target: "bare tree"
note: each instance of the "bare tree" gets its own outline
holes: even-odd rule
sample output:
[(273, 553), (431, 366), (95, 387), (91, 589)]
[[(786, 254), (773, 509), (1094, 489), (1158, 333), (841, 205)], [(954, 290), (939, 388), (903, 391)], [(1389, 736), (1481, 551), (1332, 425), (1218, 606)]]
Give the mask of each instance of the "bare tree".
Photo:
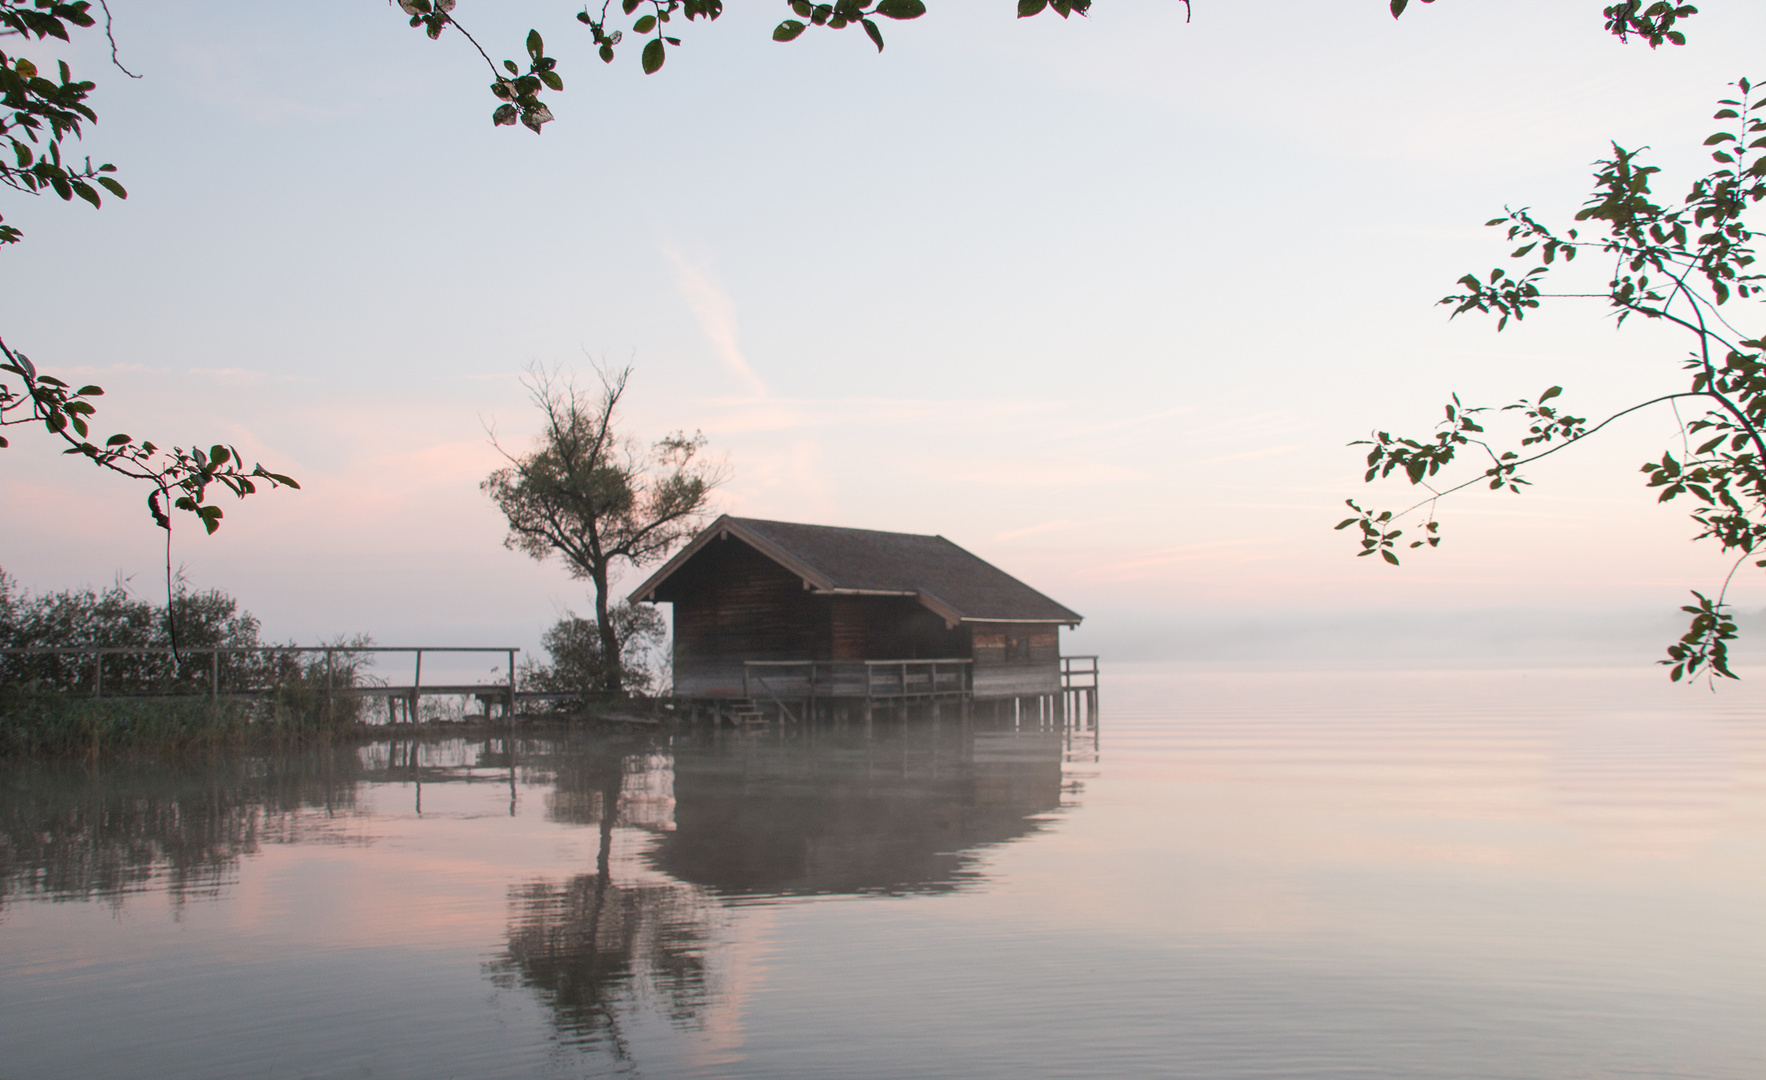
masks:
[(632, 371), (630, 367), (617, 370), (597, 369), (601, 392), (592, 397), (578, 390), (573, 380), (536, 368), (526, 384), (546, 420), (535, 450), (518, 458), (497, 447), (510, 464), (492, 473), (480, 486), (505, 514), (510, 528), (504, 544), (543, 561), (557, 552), (576, 576), (593, 582), (600, 655), (615, 661), (601, 665), (601, 691), (617, 694), (623, 691), (618, 630), (609, 603), (609, 572), (622, 561), (635, 567), (658, 561), (702, 523), (711, 493), (725, 478), (722, 463), (703, 458), (704, 436), (677, 431), (647, 446), (618, 432), (618, 408)]

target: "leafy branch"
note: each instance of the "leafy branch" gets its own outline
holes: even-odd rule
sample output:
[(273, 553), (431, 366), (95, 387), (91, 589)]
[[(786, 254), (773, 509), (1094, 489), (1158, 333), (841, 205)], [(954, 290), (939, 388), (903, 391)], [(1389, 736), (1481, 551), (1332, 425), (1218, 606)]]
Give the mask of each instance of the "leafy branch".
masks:
[[(1694, 345), (1682, 367), (1690, 375), (1688, 390), (1660, 395), (1618, 411), (1596, 425), (1545, 403), (1561, 394), (1560, 386), (1503, 408), (1522, 411), (1530, 425), (1517, 450), (1495, 448), (1475, 417), (1488, 409), (1463, 407), (1456, 396), (1431, 438), (1399, 438), (1381, 430), (1353, 445), (1370, 445), (1365, 483), (1397, 475), (1430, 491), (1430, 496), (1399, 512), (1369, 510), (1349, 501), (1356, 514), (1336, 527), (1359, 526), (1363, 556), (1376, 554), (1396, 566), (1404, 517), (1426, 509), (1425, 536), (1408, 547), (1437, 546), (1440, 537), (1434, 513), (1438, 499), (1478, 483), (1519, 493), (1521, 468), (1587, 437), (1623, 416), (1659, 404), (1701, 398), (1708, 411), (1681, 426), (1685, 444), (1679, 459), (1670, 450), (1640, 467), (1661, 503), (1688, 496), (1699, 540), (1713, 540), (1738, 560), (1714, 599), (1695, 592), (1691, 626), (1664, 660), (1675, 680), (1697, 673), (1732, 678), (1726, 647), (1736, 634), (1724, 600), (1736, 569), (1766, 549), (1766, 335), (1747, 336), (1724, 315), (1731, 299), (1760, 299), (1766, 277), (1755, 270), (1754, 235), (1743, 217), (1766, 197), (1766, 96), (1749, 103), (1754, 87), (1746, 78), (1737, 81), (1738, 97), (1721, 99), (1715, 118), (1728, 123), (1704, 140), (1717, 167), (1696, 181), (1678, 203), (1660, 204), (1650, 188), (1660, 169), (1641, 163), (1640, 153), (1612, 144), (1612, 156), (1598, 161), (1593, 192), (1574, 220), (1601, 224), (1605, 234), (1588, 239), (1577, 228), (1553, 229), (1522, 208), (1486, 223), (1520, 244), (1509, 256), (1533, 264), (1523, 271), (1463, 275), (1463, 290), (1440, 300), (1458, 315), (1474, 311), (1498, 316), (1498, 332), (1554, 298), (1604, 298), (1621, 328), (1632, 315), (1660, 321), (1690, 334)], [(1609, 257), (1611, 269), (1603, 291), (1547, 293), (1544, 283), (1588, 248)], [(1465, 449), (1489, 459), (1482, 475), (1438, 489), (1432, 482)], [(1639, 18), (1683, 17), (1692, 10), (1657, 11), (1657, 5), (1636, 13)], [(1554, 444), (1528, 455), (1524, 447)]]
[[(175, 624), (170, 544), (173, 512), (193, 513), (210, 535), (218, 528), (224, 512), (208, 499), (215, 484), (241, 498), (256, 492), (261, 485), (299, 487), (293, 479), (255, 464), (246, 470), (236, 448), (225, 445), (169, 449), (119, 432), (99, 444), (91, 440), (90, 424), (103, 389), (95, 385), (74, 386), (38, 370), (27, 357), (0, 341), (0, 428), (40, 424), (47, 434), (65, 444), (64, 454), (84, 457), (98, 467), (149, 485), (148, 509), (154, 523), (166, 532), (167, 619), (174, 651), (180, 642)], [(98, 120), (88, 101), (96, 85), (90, 80), (76, 79), (65, 60), (57, 63), (53, 79), (32, 59), (0, 50), (0, 184), (24, 194), (54, 193), (66, 202), (77, 198), (100, 209), (104, 194), (128, 198), (112, 164), (72, 163), (63, 146), (83, 137), (83, 126)], [(0, 38), (71, 41), (70, 31), (96, 26), (88, 0), (0, 0)], [(132, 79), (138, 77), (121, 65), (107, 4), (100, 0), (113, 64)], [(21, 241), (18, 228), (0, 223), (0, 246)], [(0, 450), (10, 446), (0, 434)]]
[[(1605, 29), (1627, 43), (1633, 34), (1647, 41), (1652, 49), (1666, 43), (1683, 46), (1686, 42), (1685, 33), (1675, 28), (1679, 22), (1697, 13), (1698, 9), (1690, 4), (1678, 4), (1663, 0), (1655, 0), (1645, 5), (1645, 0), (1626, 0), (1604, 7)], [(1401, 16), (1409, 5), (1409, 0), (1390, 0), (1390, 12), (1395, 19)], [(1427, 5), (1435, 0), (1420, 0)]]
[(500, 68), (481, 45), (453, 16), (457, 0), (398, 0), (399, 7), (409, 18), (409, 26), (422, 29), (431, 40), (437, 40), (448, 26), (452, 26), (467, 40), (485, 61), (494, 78), (489, 90), (501, 103), (493, 109), (492, 122), (498, 126), (521, 124), (537, 134), (544, 124), (554, 119), (554, 115), (539, 96), (545, 90), (562, 91), (564, 82), (556, 70), (556, 60), (544, 54), (543, 39), (537, 30), (530, 30), (525, 42), (528, 63), (526, 72), (514, 60), (504, 60)]
[[(29, 195), (51, 191), (66, 202), (78, 197), (96, 208), (102, 204), (100, 189), (122, 199), (128, 193), (112, 175), (116, 166), (107, 163), (94, 166), (89, 158), (79, 165), (63, 159), (63, 143), (81, 138), (83, 124), (96, 121), (96, 114), (86, 101), (96, 86), (92, 81), (75, 79), (66, 61), (58, 62), (54, 78), (48, 77), (33, 60), (0, 50), (0, 184)], [(51, 0), (0, 0), (0, 37), (69, 40), (69, 27), (88, 28), (96, 25), (88, 3)], [(17, 243), (23, 235), (16, 227), (0, 223), (0, 244)]]
[[(206, 500), (211, 485), (219, 484), (241, 497), (256, 492), (258, 484), (299, 487), (290, 479), (260, 466), (245, 470), (233, 448), (217, 445), (206, 451), (174, 447), (169, 451), (126, 435), (113, 435), (101, 446), (89, 441), (89, 422), (102, 389), (92, 384), (75, 389), (54, 376), (39, 372), (31, 360), (0, 341), (0, 427), (40, 423), (48, 434), (67, 443), (66, 454), (83, 456), (100, 467), (150, 484), (149, 510), (156, 524), (169, 531), (173, 509), (193, 512), (211, 534), (219, 526), (222, 510)], [(102, 206), (102, 191), (120, 198), (128, 197), (111, 164), (70, 165), (64, 156), (64, 143), (82, 138), (84, 124), (98, 120), (87, 101), (96, 84), (75, 78), (66, 62), (59, 62), (54, 80), (28, 57), (0, 52), (0, 184), (30, 195), (50, 191), (64, 200), (81, 199), (96, 208)], [(0, 38), (70, 41), (70, 30), (94, 28), (96, 21), (86, 0), (0, 0)], [(22, 234), (14, 227), (0, 224), (0, 244), (18, 243)], [(105, 32), (116, 55), (107, 7)], [(0, 436), (0, 450), (10, 444)]]
[[(544, 55), (540, 32), (530, 29), (526, 43), (530, 61), (525, 73), (511, 60), (499, 67), (454, 15), (457, 0), (396, 0), (412, 26), (436, 41), (449, 26), (461, 33), (491, 68), (495, 81), (490, 89), (502, 101), (493, 112), (493, 123), (500, 125), (520, 123), (537, 133), (554, 117), (539, 95), (545, 90), (562, 91), (563, 83), (553, 59)], [(723, 0), (619, 0), (616, 14), (613, 0), (603, 0), (598, 12), (587, 6), (574, 17), (590, 31), (599, 58), (612, 63), (629, 30), (611, 26), (617, 18), (631, 19), (629, 33), (644, 42), (640, 50), (640, 66), (645, 74), (654, 74), (665, 65), (669, 48), (683, 44), (670, 23), (717, 20), (725, 10)], [(833, 30), (859, 27), (880, 52), (885, 46), (879, 19), (902, 21), (920, 18), (927, 10), (924, 0), (837, 0), (819, 3), (811, 0), (785, 0), (791, 14), (773, 29), (773, 41), (793, 42), (813, 26)], [(1063, 18), (1089, 13), (1093, 0), (1017, 0), (1017, 17), (1027, 19), (1050, 9)], [(1183, 0), (1187, 19), (1191, 0)]]
[[(223, 509), (207, 501), (211, 486), (217, 484), (241, 498), (256, 492), (259, 484), (299, 488), (297, 481), (257, 464), (247, 470), (236, 447), (217, 444), (205, 451), (198, 447), (165, 449), (123, 433), (110, 435), (101, 445), (90, 440), (90, 424), (97, 407), (91, 401), (105, 392), (95, 384), (74, 388), (56, 377), (39, 373), (27, 357), (0, 340), (1, 371), (21, 379), (22, 393), (0, 382), (0, 427), (40, 423), (49, 434), (67, 444), (64, 454), (85, 457), (99, 467), (151, 485), (147, 506), (156, 524), (169, 532), (172, 525), (168, 510), (188, 511), (196, 516), (210, 535), (219, 527)], [(0, 436), (0, 449), (9, 446), (4, 436)]]

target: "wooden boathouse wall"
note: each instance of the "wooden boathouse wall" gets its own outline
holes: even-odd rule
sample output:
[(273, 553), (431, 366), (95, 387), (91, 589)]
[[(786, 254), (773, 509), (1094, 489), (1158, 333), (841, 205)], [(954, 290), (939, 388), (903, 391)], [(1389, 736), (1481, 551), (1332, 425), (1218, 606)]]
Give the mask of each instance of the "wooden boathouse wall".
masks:
[[(673, 671), (676, 693), (684, 697), (745, 697), (745, 665), (795, 663), (799, 671), (768, 673), (776, 681), (823, 679), (822, 694), (865, 696), (865, 661), (968, 660), (971, 693), (982, 698), (1059, 693), (1062, 688), (1058, 633), (1060, 622), (1078, 623), (1079, 617), (941, 538), (724, 518), (633, 595), (674, 605)], [(930, 571), (947, 575), (933, 584), (947, 592), (970, 582), (1014, 602), (1013, 589), (1029, 595), (1032, 618), (1019, 622), (1006, 610), (991, 610), (973, 619), (908, 581), (914, 557), (941, 562)], [(848, 588), (827, 569), (829, 541), (855, 535), (855, 545), (872, 544), (871, 557), (846, 574), (875, 573), (877, 546), (887, 560), (890, 542), (899, 541), (911, 557), (893, 569), (898, 581), (863, 581), (866, 587)], [(809, 531), (820, 565), (797, 562), (777, 542), (794, 534)], [(827, 666), (807, 671), (800, 666), (812, 663)], [(969, 579), (952, 580), (952, 568)]]
[(996, 624), (969, 624), (973, 660), (972, 693), (978, 697), (1006, 697), (1058, 693), (1062, 688), (1058, 627), (1044, 624)]
[(674, 678), (677, 695), (692, 697), (740, 692), (744, 660), (784, 660), (816, 658), (821, 626), (826, 622), (825, 600), (805, 590), (801, 580), (741, 542), (725, 538), (711, 543), (660, 590), (657, 599), (674, 602)]
[(740, 694), (746, 661), (861, 661), (869, 659), (927, 659), (968, 658), (972, 654), (966, 627), (948, 628), (942, 619), (911, 597), (828, 595), (811, 592), (802, 580), (738, 539), (724, 538), (712, 542), (657, 591), (656, 599), (674, 603), (674, 677), (677, 694), (690, 697)]

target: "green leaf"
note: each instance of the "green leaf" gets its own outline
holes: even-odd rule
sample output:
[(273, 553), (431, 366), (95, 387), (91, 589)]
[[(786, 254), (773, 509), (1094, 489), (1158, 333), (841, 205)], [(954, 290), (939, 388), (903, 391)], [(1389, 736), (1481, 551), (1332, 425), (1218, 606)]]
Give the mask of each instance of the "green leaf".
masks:
[(1018, 18), (1034, 17), (1046, 8), (1048, 0), (1019, 0), (1018, 7)]
[(882, 36), (878, 27), (870, 18), (861, 19), (862, 25), (867, 35), (873, 42), (879, 52), (883, 51), (884, 45)]
[(537, 29), (531, 29), (526, 39), (526, 47), (530, 56), (536, 60), (543, 56), (543, 40)]
[(1554, 386), (1549, 388), (1541, 394), (1538, 400), (1541, 404), (1546, 401), (1559, 396), (1562, 392), (1562, 386)]
[(648, 34), (655, 28), (657, 21), (655, 15), (646, 15), (637, 19), (633, 25), (633, 31), (638, 34)]
[(1396, 555), (1389, 550), (1382, 550), (1380, 553), (1385, 561), (1392, 565), (1399, 565), (1400, 561)]
[(1392, 15), (1395, 19), (1402, 15), (1408, 4), (1408, 0), (1390, 0), (1390, 10)]
[(806, 24), (793, 18), (781, 22), (775, 29), (772, 36), (773, 40), (777, 42), (789, 42), (801, 35), (806, 28)]
[(641, 55), (642, 68), (645, 74), (653, 74), (662, 67), (665, 60), (665, 51), (666, 47), (660, 39), (652, 39), (646, 43)]
[(922, 0), (879, 0), (875, 10), (876, 14), (898, 20), (905, 20), (919, 17), (925, 13), (926, 8)]

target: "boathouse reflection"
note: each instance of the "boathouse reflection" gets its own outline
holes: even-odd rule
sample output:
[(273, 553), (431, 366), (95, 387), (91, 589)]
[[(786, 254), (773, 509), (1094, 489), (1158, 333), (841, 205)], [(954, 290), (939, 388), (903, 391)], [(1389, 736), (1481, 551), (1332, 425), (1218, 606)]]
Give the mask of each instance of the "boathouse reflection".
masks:
[(674, 757), (674, 829), (659, 838), (649, 860), (672, 877), (732, 896), (944, 892), (973, 877), (978, 849), (1033, 833), (1061, 802), (1062, 737), (1054, 732), (977, 731), (971, 724), (920, 722), (881, 725), (868, 739), (861, 728), (811, 731), (794, 737), (704, 741), (677, 747)]
[(547, 810), (553, 819), (597, 827), (601, 835), (595, 871), (556, 881), (534, 881), (511, 888), (507, 947), (486, 970), (499, 985), (532, 989), (551, 1007), (560, 1033), (573, 1042), (602, 1043), (618, 1057), (624, 1054), (621, 1030), (628, 1015), (660, 1005), (674, 1023), (694, 1025), (717, 993), (714, 961), (723, 905), (814, 895), (945, 893), (978, 879), (981, 850), (1037, 832), (1077, 787), (1062, 787), (1064, 733), (904, 717), (896, 722), (846, 727), (808, 726), (743, 735), (701, 731), (656, 745), (586, 741), (553, 745), (524, 775), (551, 774)]

